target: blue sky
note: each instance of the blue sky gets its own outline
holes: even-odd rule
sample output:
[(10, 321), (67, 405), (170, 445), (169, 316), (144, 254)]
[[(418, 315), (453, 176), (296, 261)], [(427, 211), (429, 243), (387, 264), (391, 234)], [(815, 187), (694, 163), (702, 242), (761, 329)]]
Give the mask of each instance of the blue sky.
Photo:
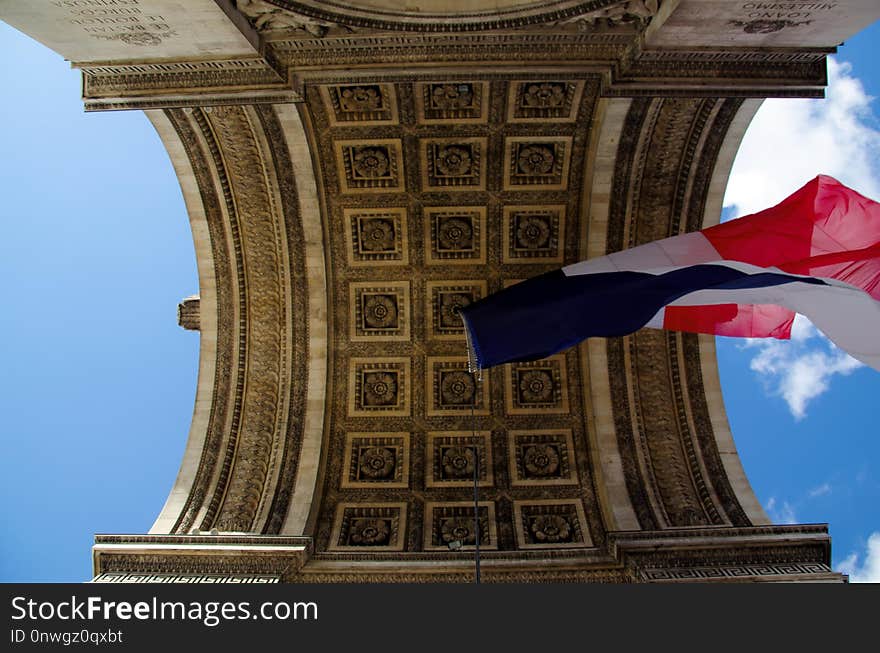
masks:
[[(717, 339), (722, 387), (731, 428), (747, 474), (758, 497), (770, 517), (777, 523), (828, 523), (832, 538), (833, 566), (851, 575), (851, 580), (880, 582), (880, 435), (873, 409), (880, 392), (880, 373), (862, 366), (835, 348), (806, 320), (797, 320), (791, 341)], [(819, 173), (829, 174), (872, 198), (880, 199), (880, 99), (880, 66), (880, 24), (876, 24), (845, 43), (829, 65), (829, 85), (825, 100), (766, 100), (748, 129), (734, 165), (725, 199), (725, 218), (746, 214), (773, 205)]]
[(4, 375), (0, 379), (1, 440), (0, 483), (3, 494), (3, 528), (0, 543), (0, 579), (7, 581), (81, 581), (91, 577), (90, 549), (94, 532), (147, 532), (167, 497), (181, 459), (194, 403), (199, 335), (181, 330), (176, 323), (177, 301), (198, 291), (193, 245), (179, 187), (167, 156), (151, 124), (141, 112), (83, 114), (79, 75), (62, 58), (0, 22), (4, 101), (0, 106), (3, 152), (0, 158), (0, 184), (4, 200), (0, 215), (0, 286), (4, 300), (0, 332)]
[[(80, 98), (80, 76), (60, 57), (0, 22), (0, 83), (8, 100), (0, 106), (0, 131), (4, 145), (0, 166), (3, 237), (0, 241), (0, 286), (5, 303), (0, 328), (5, 373), (0, 378), (0, 436), (4, 526), (0, 536), (0, 581), (82, 581), (91, 577), (90, 548), (94, 534), (147, 532), (169, 493), (181, 459), (191, 417), (196, 383), (198, 336), (176, 326), (177, 301), (198, 291), (194, 254), (185, 210), (170, 162), (151, 125), (141, 112), (84, 114)], [(728, 417), (747, 473), (762, 504), (776, 522), (830, 523), (833, 563), (859, 580), (880, 580), (880, 450), (873, 403), (880, 394), (880, 372), (854, 366), (804, 322), (792, 342), (780, 344), (719, 339), (719, 362)], [(767, 101), (754, 121), (737, 161), (726, 201), (728, 217), (771, 205), (820, 172), (830, 174), (880, 200), (880, 103), (870, 98), (880, 96), (880, 26), (876, 25), (843, 45), (833, 65), (828, 101)]]

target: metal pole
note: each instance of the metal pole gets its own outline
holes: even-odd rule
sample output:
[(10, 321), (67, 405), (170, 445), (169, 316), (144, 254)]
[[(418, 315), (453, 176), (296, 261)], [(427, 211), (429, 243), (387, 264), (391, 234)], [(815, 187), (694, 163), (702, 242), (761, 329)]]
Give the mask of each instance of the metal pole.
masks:
[(472, 373), (472, 377), (474, 381), (474, 400), (471, 407), (472, 437), (474, 457), (473, 474), (474, 518), (475, 550), (475, 584), (480, 584), (480, 529), (478, 508), (479, 508), (478, 480), (479, 476), (479, 447), (477, 441), (475, 411), (475, 405), (479, 394), (478, 381), (476, 375)]

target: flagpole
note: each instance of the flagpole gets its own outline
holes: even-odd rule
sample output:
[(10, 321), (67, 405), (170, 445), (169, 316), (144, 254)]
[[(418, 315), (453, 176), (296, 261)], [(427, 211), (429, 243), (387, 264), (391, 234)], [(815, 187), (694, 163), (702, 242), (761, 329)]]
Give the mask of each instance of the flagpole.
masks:
[(474, 454), (473, 477), (474, 517), (475, 551), (475, 584), (480, 584), (480, 533), (478, 507), (479, 448), (477, 442), (475, 412), (475, 404), (479, 395), (476, 374), (472, 373), (472, 377), (474, 382), (474, 400), (471, 405), (471, 417), (473, 450)]

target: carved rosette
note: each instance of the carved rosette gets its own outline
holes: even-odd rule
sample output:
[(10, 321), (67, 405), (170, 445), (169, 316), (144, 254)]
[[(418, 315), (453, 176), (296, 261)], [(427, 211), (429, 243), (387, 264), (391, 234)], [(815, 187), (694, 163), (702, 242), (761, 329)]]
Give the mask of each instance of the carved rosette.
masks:
[(395, 234), (394, 223), (386, 219), (379, 218), (375, 218), (369, 221), (365, 221), (358, 233), (359, 239), (360, 249), (364, 252), (368, 253), (392, 251), (395, 246)]
[(348, 432), (346, 436), (343, 458), (341, 486), (349, 488), (378, 488), (389, 487), (404, 488), (408, 486), (410, 449), (410, 434), (405, 432), (397, 433), (362, 433)]
[(441, 466), (443, 471), (444, 478), (455, 479), (459, 479), (471, 477), (474, 471), (476, 455), (473, 448), (457, 446), (459, 447), (446, 447), (442, 452)]
[(478, 485), (487, 487), (492, 486), (494, 479), (491, 432), (485, 431), (478, 432), (476, 436), (471, 432), (440, 431), (427, 433), (427, 454), (425, 474), (425, 483), (427, 487), (471, 487), (476, 470)]
[(354, 267), (393, 266), (405, 265), (409, 262), (407, 216), (407, 209), (391, 207), (387, 209), (346, 209), (343, 216), (349, 228), (350, 237), (346, 241), (349, 264)]
[(584, 510), (580, 502), (573, 500), (536, 500), (515, 502), (514, 511), (516, 516), (518, 544), (521, 549), (558, 548), (570, 548), (589, 547), (592, 543), (589, 532), (585, 529), (586, 523)]
[(404, 549), (405, 543), (403, 536), (406, 521), (407, 507), (405, 503), (386, 503), (368, 506), (351, 503), (341, 503), (337, 509), (331, 548), (338, 550), (371, 550), (400, 551)]
[(426, 139), (423, 143), (423, 177), (428, 188), (456, 190), (481, 190), (485, 189), (486, 172), (484, 157), (488, 146), (486, 138), (476, 137), (456, 140)]
[(414, 88), (417, 120), (425, 124), (445, 124), (449, 125), (486, 123), (488, 118), (489, 99), (489, 84), (485, 82), (463, 81), (450, 81), (446, 82), (437, 82), (417, 83)]
[(494, 550), (498, 547), (495, 523), (495, 505), (489, 502), (481, 502), (478, 507), (477, 519), (474, 518), (474, 503), (462, 502), (436, 503), (431, 502), (425, 505), (425, 534), (424, 549), (429, 550), (448, 550), (471, 549), (476, 545), (477, 534), (479, 534), (481, 549)]
[(479, 385), (467, 368), (467, 361), (465, 357), (428, 357), (428, 385), (429, 397), (427, 415), (443, 415), (468, 414), (472, 411), (479, 416), (489, 414), (489, 384), (486, 378)]

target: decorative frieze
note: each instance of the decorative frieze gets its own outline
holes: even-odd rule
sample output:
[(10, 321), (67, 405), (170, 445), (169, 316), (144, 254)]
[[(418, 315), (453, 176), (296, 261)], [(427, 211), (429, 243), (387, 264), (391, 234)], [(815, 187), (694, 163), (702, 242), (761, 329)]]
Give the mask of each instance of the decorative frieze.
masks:
[(141, 572), (112, 572), (99, 574), (90, 582), (95, 583), (108, 583), (125, 584), (129, 583), (172, 584), (274, 584), (280, 582), (280, 575), (252, 574), (212, 574), (190, 573), (163, 573)]
[(646, 569), (642, 571), (640, 580), (653, 583), (672, 582), (691, 582), (704, 581), (729, 582), (733, 580), (743, 580), (765, 578), (783, 580), (804, 576), (808, 577), (813, 576), (822, 580), (840, 580), (832, 577), (833, 573), (829, 565), (821, 563), (791, 563), (785, 564), (736, 565), (724, 566), (703, 566), (687, 568)]

